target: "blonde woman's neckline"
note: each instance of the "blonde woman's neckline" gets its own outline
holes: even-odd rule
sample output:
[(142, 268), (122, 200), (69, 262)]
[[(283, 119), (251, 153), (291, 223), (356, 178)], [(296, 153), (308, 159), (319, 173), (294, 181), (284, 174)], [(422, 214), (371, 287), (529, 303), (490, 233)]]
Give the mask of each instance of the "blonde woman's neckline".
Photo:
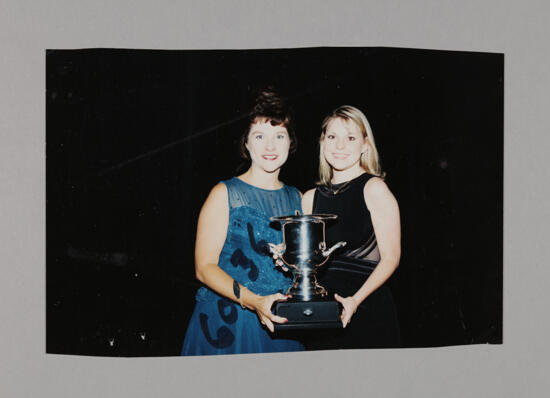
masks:
[(330, 182), (330, 186), (335, 187), (337, 187), (345, 184), (346, 185), (357, 179), (358, 179), (366, 174), (369, 174), (366, 172), (362, 172), (362, 173), (352, 178), (338, 183), (334, 183)]

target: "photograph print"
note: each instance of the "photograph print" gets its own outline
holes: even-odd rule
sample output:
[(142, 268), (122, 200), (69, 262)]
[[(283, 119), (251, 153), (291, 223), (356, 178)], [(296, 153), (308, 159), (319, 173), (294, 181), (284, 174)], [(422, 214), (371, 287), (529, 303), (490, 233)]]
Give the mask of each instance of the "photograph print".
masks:
[(503, 186), (503, 103), (504, 54), (378, 47), (320, 47), (287, 49), (223, 50), (51, 49), (46, 51), (46, 349), (51, 354), (129, 357), (214, 355), (349, 349), (432, 347), (478, 344), (502, 344)]

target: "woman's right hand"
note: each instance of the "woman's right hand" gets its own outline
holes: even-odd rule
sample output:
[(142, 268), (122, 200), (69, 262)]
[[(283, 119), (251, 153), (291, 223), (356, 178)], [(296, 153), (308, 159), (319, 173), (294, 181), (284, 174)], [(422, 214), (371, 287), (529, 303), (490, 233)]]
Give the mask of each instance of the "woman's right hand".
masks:
[(285, 301), (289, 297), (280, 293), (270, 295), (264, 296), (258, 296), (254, 305), (253, 308), (256, 312), (261, 324), (266, 326), (270, 332), (274, 333), (274, 327), (273, 323), (285, 323), (289, 321), (286, 318), (278, 316), (272, 313), (271, 309), (273, 305), (276, 301)]

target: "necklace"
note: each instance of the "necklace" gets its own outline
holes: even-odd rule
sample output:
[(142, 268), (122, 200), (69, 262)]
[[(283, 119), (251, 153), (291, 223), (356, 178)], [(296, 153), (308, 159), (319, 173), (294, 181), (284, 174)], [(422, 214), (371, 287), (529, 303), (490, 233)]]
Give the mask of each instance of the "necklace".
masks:
[(332, 185), (324, 185), (319, 187), (320, 191), (324, 193), (332, 196), (336, 196), (337, 195), (348, 187), (352, 180), (349, 180), (341, 185), (341, 186), (335, 189)]
[(331, 196), (335, 196), (342, 192), (343, 192), (349, 188), (350, 184), (366, 174), (367, 173), (364, 173), (343, 183), (338, 188), (334, 188), (332, 184), (329, 181), (329, 184), (320, 186), (318, 187), (320, 191), (326, 195)]

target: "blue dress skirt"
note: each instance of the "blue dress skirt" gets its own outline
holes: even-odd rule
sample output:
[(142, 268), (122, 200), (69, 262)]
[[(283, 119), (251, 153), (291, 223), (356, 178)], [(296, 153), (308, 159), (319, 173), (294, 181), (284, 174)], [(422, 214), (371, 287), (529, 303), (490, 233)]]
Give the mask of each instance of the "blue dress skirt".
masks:
[[(269, 250), (268, 243), (282, 243), (282, 232), (278, 223), (271, 223), (269, 217), (291, 215), (297, 210), (301, 211), (301, 196), (296, 188), (284, 185), (280, 190), (266, 190), (252, 186), (235, 177), (223, 182), (227, 186), (229, 206), (229, 221), (226, 239), (219, 258), (219, 266), (234, 279), (253, 292), (262, 296), (279, 292), (285, 293), (292, 280), (275, 266)], [(196, 305), (188, 326), (181, 355), (207, 355), (276, 352), (300, 351), (304, 348), (298, 341), (281, 338), (262, 327), (255, 312), (243, 308), (237, 303), (219, 295), (206, 287), (201, 287), (196, 294)]]

